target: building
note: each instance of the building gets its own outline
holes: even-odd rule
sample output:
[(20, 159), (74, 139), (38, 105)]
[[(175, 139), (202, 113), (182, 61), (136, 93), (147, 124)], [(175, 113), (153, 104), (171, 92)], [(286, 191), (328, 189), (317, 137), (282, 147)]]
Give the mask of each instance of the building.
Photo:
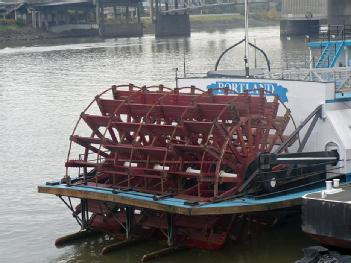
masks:
[(18, 21), (20, 20), (36, 29), (44, 30), (49, 32), (61, 34), (63, 36), (90, 36), (99, 35), (103, 37), (140, 36), (144, 33), (140, 18), (141, 4), (141, 0), (67, 0), (65, 1), (58, 1), (45, 3), (41, 2), (22, 3), (15, 5), (11, 8), (7, 8), (5, 14), (5, 18), (12, 18)]

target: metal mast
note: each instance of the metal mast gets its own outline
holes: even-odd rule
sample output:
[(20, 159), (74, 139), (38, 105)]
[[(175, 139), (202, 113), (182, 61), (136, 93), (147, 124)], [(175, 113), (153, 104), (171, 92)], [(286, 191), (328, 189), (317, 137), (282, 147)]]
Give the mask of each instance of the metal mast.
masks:
[(245, 54), (244, 58), (245, 66), (245, 74), (246, 78), (249, 78), (249, 46), (248, 29), (248, 12), (249, 14), (248, 7), (248, 0), (245, 0)]

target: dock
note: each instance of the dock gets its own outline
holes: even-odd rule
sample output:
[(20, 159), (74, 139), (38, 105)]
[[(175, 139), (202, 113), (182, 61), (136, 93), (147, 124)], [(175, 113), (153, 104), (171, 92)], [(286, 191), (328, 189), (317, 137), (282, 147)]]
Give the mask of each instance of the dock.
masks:
[(347, 248), (351, 249), (351, 231), (350, 227), (351, 217), (351, 186), (349, 184), (340, 186), (340, 191), (335, 191), (328, 194), (323, 190), (308, 194), (303, 197), (302, 212), (302, 219), (303, 221), (302, 230), (314, 239), (323, 244), (335, 247)]

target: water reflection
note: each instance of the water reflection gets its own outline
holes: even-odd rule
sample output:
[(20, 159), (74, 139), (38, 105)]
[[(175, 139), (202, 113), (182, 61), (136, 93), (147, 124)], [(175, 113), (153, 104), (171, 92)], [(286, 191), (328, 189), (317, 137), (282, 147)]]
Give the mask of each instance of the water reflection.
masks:
[[(255, 233), (251, 233), (251, 238), (246, 237), (246, 239), (239, 242), (228, 241), (224, 249), (217, 251), (208, 251), (197, 249), (191, 249), (180, 252), (152, 261), (166, 263), (198, 261), (204, 263), (213, 263), (215, 258), (217, 263), (227, 263), (231, 262), (240, 263), (249, 263), (253, 262), (268, 263), (276, 262), (278, 263), (293, 262), (303, 257), (301, 247), (311, 245), (314, 243), (300, 232), (300, 220), (296, 217), (284, 224), (274, 228), (267, 228)], [(73, 245), (67, 248), (64, 254), (50, 262), (86, 262), (90, 261), (102, 263), (130, 263), (139, 262), (143, 255), (166, 246), (165, 242), (153, 240), (147, 242), (114, 252), (106, 256), (99, 256), (104, 243), (102, 239), (90, 240), (83, 243)]]

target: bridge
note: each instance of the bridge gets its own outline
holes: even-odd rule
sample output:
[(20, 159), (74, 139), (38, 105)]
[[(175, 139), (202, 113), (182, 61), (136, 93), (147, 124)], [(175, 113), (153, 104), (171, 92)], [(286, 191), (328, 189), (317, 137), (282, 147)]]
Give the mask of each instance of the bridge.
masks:
[[(39, 0), (31, 0), (27, 2), (16, 3), (2, 15), (16, 19), (24, 19), (34, 27), (57, 33), (70, 31), (75, 35), (91, 35), (95, 33), (105, 37), (142, 36), (143, 28), (141, 21), (141, 16), (143, 0), (51, 0), (51, 2), (43, 2)], [(351, 24), (351, 0), (249, 0), (249, 5), (264, 5), (269, 6), (271, 2), (281, 3), (281, 35), (308, 34), (318, 33), (320, 24)], [(190, 36), (190, 23), (189, 14), (212, 8), (227, 7), (244, 4), (244, 0), (147, 0), (150, 14), (155, 26), (155, 33), (156, 37), (169, 36)]]
[(141, 22), (141, 0), (53, 0), (44, 2), (41, 0), (26, 0), (23, 2), (4, 5), (6, 8), (2, 15), (6, 18), (14, 19), (28, 25), (31, 24), (33, 28), (51, 32), (63, 37), (72, 36), (92, 36), (99, 35), (103, 37), (121, 37), (142, 36), (143, 32), (143, 26)]
[[(141, 36), (143, 33), (143, 26), (141, 22), (141, 16), (143, 0), (52, 0), (43, 2), (42, 0), (31, 0), (27, 1), (23, 0), (24, 2), (14, 3), (3, 10), (1, 15), (5, 17), (23, 21), (27, 24), (31, 24), (33, 28), (37, 28), (66, 36), (89, 36), (98, 34), (103, 37), (112, 37)], [(245, 0), (148, 0), (150, 15), (155, 26), (155, 34), (157, 37), (168, 36), (190, 36), (190, 23), (189, 14), (200, 10), (211, 9), (217, 7), (226, 7), (244, 4)], [(280, 1), (278, 0), (249, 0), (249, 4), (268, 4), (273, 1)]]

